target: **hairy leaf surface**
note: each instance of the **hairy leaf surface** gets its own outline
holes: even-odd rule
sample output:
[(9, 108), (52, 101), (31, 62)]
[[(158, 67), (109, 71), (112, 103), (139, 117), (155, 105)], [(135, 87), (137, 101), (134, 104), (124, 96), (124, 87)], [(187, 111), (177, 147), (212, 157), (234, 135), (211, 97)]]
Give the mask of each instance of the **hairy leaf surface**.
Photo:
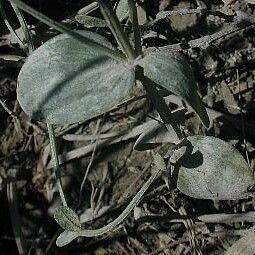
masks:
[(62, 232), (59, 236), (56, 241), (56, 245), (59, 247), (62, 247), (68, 244), (81, 235), (80, 234), (79, 232), (75, 232), (66, 230)]
[(128, 0), (120, 0), (118, 5), (116, 9), (116, 14), (119, 20), (122, 21), (128, 17), (129, 15), (129, 11)]
[[(116, 105), (125, 97), (129, 90), (133, 86), (135, 79), (134, 68), (125, 61), (120, 62), (101, 53), (92, 50), (82, 43), (65, 34), (61, 34), (48, 41), (36, 50), (32, 55), (28, 57), (27, 61), (23, 66), (18, 77), (18, 87), (17, 91), (19, 103), (25, 112), (34, 119), (46, 121), (52, 124), (68, 124), (81, 121), (84, 121), (104, 113)], [(111, 44), (101, 36), (91, 32), (83, 32), (82, 33), (99, 43), (111, 48)]]
[[(239, 199), (247, 197), (249, 195), (248, 188), (255, 183), (252, 170), (238, 151), (228, 143), (220, 139), (213, 137), (196, 135), (188, 137), (189, 144), (186, 149), (186, 152), (182, 158), (177, 181), (177, 187), (185, 194), (192, 197), (202, 199), (213, 199), (224, 200)], [(178, 153), (177, 150), (175, 157)]]
[(78, 215), (70, 208), (66, 206), (62, 206), (58, 208), (54, 214), (54, 217), (55, 219), (62, 228), (66, 230), (78, 232), (81, 231), (81, 223), (80, 223)]
[(174, 54), (168, 51), (153, 51), (149, 50), (145, 55), (139, 62), (139, 65), (144, 68), (144, 75), (159, 85), (163, 87), (169, 91), (179, 96), (187, 102), (196, 112), (205, 126), (209, 128), (210, 122), (207, 113), (202, 101), (199, 96), (197, 92), (197, 88), (193, 72), (186, 60), (178, 54)]

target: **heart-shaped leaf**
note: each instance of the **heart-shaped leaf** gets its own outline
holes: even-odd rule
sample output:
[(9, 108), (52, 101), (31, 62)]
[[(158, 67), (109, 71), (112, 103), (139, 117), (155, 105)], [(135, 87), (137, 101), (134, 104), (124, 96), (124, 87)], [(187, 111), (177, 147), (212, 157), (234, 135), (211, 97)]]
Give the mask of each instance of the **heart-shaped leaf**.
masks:
[[(186, 151), (181, 160), (181, 164), (178, 175), (177, 183), (177, 187), (185, 194), (192, 197), (202, 199), (212, 199), (223, 200), (240, 199), (249, 196), (248, 188), (255, 183), (252, 170), (239, 152), (228, 143), (220, 139), (213, 137), (196, 135), (187, 138), (189, 142)], [(174, 153), (178, 154), (178, 150)]]
[(148, 50), (144, 57), (139, 61), (139, 65), (143, 67), (144, 71), (144, 75), (159, 85), (163, 87), (169, 91), (183, 98), (196, 112), (205, 126), (209, 128), (210, 122), (207, 113), (202, 101), (199, 96), (197, 92), (197, 88), (193, 72), (186, 60), (179, 54), (161, 50), (159, 51), (153, 51), (149, 49)]
[(81, 223), (80, 223), (78, 215), (70, 208), (66, 206), (62, 206), (58, 208), (54, 214), (54, 217), (57, 222), (63, 229), (71, 231), (77, 232), (81, 231)]
[[(23, 66), (18, 77), (18, 87), (17, 92), (18, 100), (23, 110), (34, 119), (39, 120), (44, 120), (52, 124), (68, 124), (81, 121), (84, 121), (104, 113), (120, 102), (126, 95), (129, 90), (134, 84), (135, 76), (134, 68), (125, 61), (118, 61), (100, 52), (92, 51), (87, 45), (76, 40), (70, 36), (65, 34), (61, 34), (48, 41), (40, 47), (29, 57)], [(112, 47), (110, 43), (100, 35), (90, 32), (81, 32), (95, 41), (107, 47)]]

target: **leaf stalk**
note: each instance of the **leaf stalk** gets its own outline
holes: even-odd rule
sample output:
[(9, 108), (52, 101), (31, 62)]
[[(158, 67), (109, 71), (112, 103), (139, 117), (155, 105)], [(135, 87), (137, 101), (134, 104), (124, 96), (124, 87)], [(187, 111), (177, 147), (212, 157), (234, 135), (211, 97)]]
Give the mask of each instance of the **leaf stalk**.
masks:
[(57, 184), (60, 196), (63, 206), (67, 206), (67, 204), (65, 196), (63, 190), (61, 178), (60, 171), (60, 166), (58, 156), (56, 139), (54, 130), (52, 124), (47, 123), (47, 125), (49, 136), (51, 151), (53, 160), (55, 165), (54, 169), (55, 177), (57, 181)]
[(99, 5), (101, 10), (101, 12), (109, 27), (114, 36), (118, 43), (121, 49), (126, 55), (129, 60), (134, 60), (136, 56), (134, 50), (131, 45), (128, 38), (123, 29), (120, 22), (117, 17), (109, 1), (98, 0)]
[(130, 18), (132, 23), (134, 35), (134, 39), (135, 49), (136, 55), (137, 57), (142, 54), (141, 36), (139, 27), (138, 22), (137, 10), (136, 5), (134, 0), (128, 0), (129, 10), (130, 14)]

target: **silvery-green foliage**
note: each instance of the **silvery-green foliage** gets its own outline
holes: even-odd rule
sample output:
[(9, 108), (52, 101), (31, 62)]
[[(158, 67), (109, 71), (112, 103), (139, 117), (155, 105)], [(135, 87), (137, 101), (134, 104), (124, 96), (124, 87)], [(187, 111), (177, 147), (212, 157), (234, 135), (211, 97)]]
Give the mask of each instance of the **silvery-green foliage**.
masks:
[(148, 50), (143, 58), (139, 61), (139, 65), (143, 67), (144, 71), (144, 75), (156, 83), (161, 86), (185, 100), (195, 111), (199, 116), (201, 120), (206, 127), (209, 127), (210, 123), (206, 110), (197, 92), (197, 88), (193, 72), (186, 60), (178, 54), (167, 51)]
[[(120, 102), (125, 97), (135, 81), (135, 73), (134, 68), (125, 59), (121, 62), (114, 59), (99, 52), (94, 51), (87, 47), (86, 43), (82, 43), (65, 34), (61, 34), (48, 41), (37, 49), (30, 55), (20, 71), (18, 78), (18, 87), (17, 92), (18, 100), (23, 110), (34, 119), (46, 121), (52, 124), (67, 124), (87, 120), (104, 113)], [(103, 37), (95, 33), (82, 31), (82, 33), (99, 43), (108, 47), (112, 48), (111, 44)]]
[(78, 215), (70, 208), (66, 206), (60, 206), (56, 211), (54, 214), (54, 217), (55, 219), (62, 228), (66, 230), (77, 232), (81, 231), (81, 223), (80, 223)]
[[(255, 183), (252, 170), (239, 152), (228, 143), (218, 138), (207, 136), (195, 135), (197, 136), (191, 136), (187, 138), (189, 142), (186, 148), (186, 152), (181, 159), (181, 165), (178, 171), (177, 187), (180, 191), (189, 196), (200, 199), (212, 199), (223, 200), (240, 199), (249, 196), (248, 188)], [(178, 150), (173, 157), (178, 157)]]
[(120, 0), (118, 5), (116, 9), (116, 14), (119, 20), (122, 21), (127, 18), (128, 18), (129, 14), (129, 11), (128, 0)]
[[(74, 33), (61, 25), (57, 25), (44, 18), (47, 24), (51, 24), (63, 31), (74, 35), (61, 34), (48, 41), (31, 54), (19, 73), (17, 94), (19, 102), (24, 111), (33, 119), (46, 121), (51, 124), (68, 124), (80, 121), (85, 121), (104, 113), (120, 102), (124, 98), (135, 83), (135, 65), (123, 57), (122, 61), (112, 57), (113, 53), (106, 53), (102, 51), (101, 45), (108, 47), (105, 51), (114, 47), (100, 35), (90, 32), (79, 32), (86, 36), (87, 43), (76, 40)], [(240, 153), (227, 143), (217, 138), (202, 136), (192, 136), (187, 138), (188, 142), (185, 154), (178, 155), (179, 149), (171, 156), (180, 158), (180, 165), (177, 176), (177, 187), (185, 194), (194, 198), (207, 199), (235, 199), (244, 198), (249, 195), (248, 188), (255, 183), (252, 171)], [(167, 51), (149, 49), (134, 62), (143, 67), (144, 75), (157, 84), (185, 100), (196, 112), (205, 126), (209, 128), (210, 122), (206, 110), (198, 94), (194, 75), (186, 60), (178, 54)], [(135, 206), (160, 171), (166, 171), (164, 159), (157, 153), (154, 162), (154, 170), (151, 177), (133, 199), (120, 216), (111, 223), (99, 229), (93, 230), (82, 230), (78, 215), (72, 210), (66, 206), (59, 207), (54, 215), (56, 220), (64, 230), (57, 240), (57, 246), (64, 246), (79, 236), (91, 237), (105, 233), (121, 222)], [(135, 145), (142, 147), (151, 143), (155, 137), (155, 132), (159, 132), (160, 126), (152, 125)], [(116, 12), (120, 21), (128, 17), (129, 13), (127, 0), (120, 0)], [(105, 22), (101, 19), (84, 16), (86, 26), (105, 26)], [(182, 117), (172, 114), (177, 126), (183, 122)], [(175, 133), (177, 129), (174, 130), (171, 142), (178, 143), (178, 138)], [(89, 47), (88, 41), (91, 37), (90, 46), (95, 42), (100, 44), (95, 47)], [(13, 1), (20, 6), (24, 5), (19, 1)], [(156, 95), (151, 92), (151, 98)], [(160, 111), (159, 103), (156, 109)], [(43, 15), (38, 14), (42, 19)]]
[(56, 245), (59, 247), (62, 247), (68, 244), (75, 239), (80, 236), (80, 233), (78, 232), (70, 231), (66, 230), (62, 232), (59, 236), (56, 241)]

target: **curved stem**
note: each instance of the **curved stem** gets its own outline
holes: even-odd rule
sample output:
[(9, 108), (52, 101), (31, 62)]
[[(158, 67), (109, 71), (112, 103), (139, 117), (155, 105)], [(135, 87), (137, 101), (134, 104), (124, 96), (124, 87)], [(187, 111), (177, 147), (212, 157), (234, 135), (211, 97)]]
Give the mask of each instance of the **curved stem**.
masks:
[(153, 171), (151, 176), (150, 177), (143, 186), (138, 192), (128, 205), (124, 210), (117, 218), (107, 225), (101, 228), (92, 230), (83, 230), (80, 232), (80, 236), (91, 237), (101, 235), (106, 233), (112, 230), (124, 220), (138, 203), (144, 194), (155, 179), (159, 173), (162, 169), (156, 169), (156, 171)]
[(125, 59), (123, 55), (119, 52), (96, 42), (88, 37), (86, 37), (77, 32), (74, 31), (63, 24), (55, 21), (51, 19), (43, 14), (37, 11), (26, 4), (19, 0), (8, 0), (16, 4), (17, 7), (28, 13), (42, 22), (52, 27), (62, 33), (64, 33), (68, 34), (79, 41), (84, 43), (94, 51), (100, 52), (104, 54), (117, 60), (122, 61)]
[(63, 190), (62, 185), (60, 171), (58, 155), (57, 150), (56, 140), (54, 130), (52, 125), (48, 123), (47, 124), (47, 125), (49, 136), (52, 158), (55, 164), (54, 171), (57, 182), (58, 189), (63, 206), (67, 206), (67, 204)]
[(166, 167), (164, 161), (160, 155), (157, 154), (153, 155), (154, 159), (153, 158), (152, 174), (150, 177), (139, 191), (124, 210), (117, 218), (107, 225), (103, 227), (98, 229), (90, 230), (85, 229), (80, 231), (81, 232), (74, 232), (65, 230), (65, 231), (61, 233), (56, 242), (58, 246), (63, 246), (69, 243), (76, 238), (80, 236), (91, 237), (92, 237), (104, 234), (112, 230), (124, 220), (137, 204), (140, 200), (149, 187), (161, 171), (165, 171)]

